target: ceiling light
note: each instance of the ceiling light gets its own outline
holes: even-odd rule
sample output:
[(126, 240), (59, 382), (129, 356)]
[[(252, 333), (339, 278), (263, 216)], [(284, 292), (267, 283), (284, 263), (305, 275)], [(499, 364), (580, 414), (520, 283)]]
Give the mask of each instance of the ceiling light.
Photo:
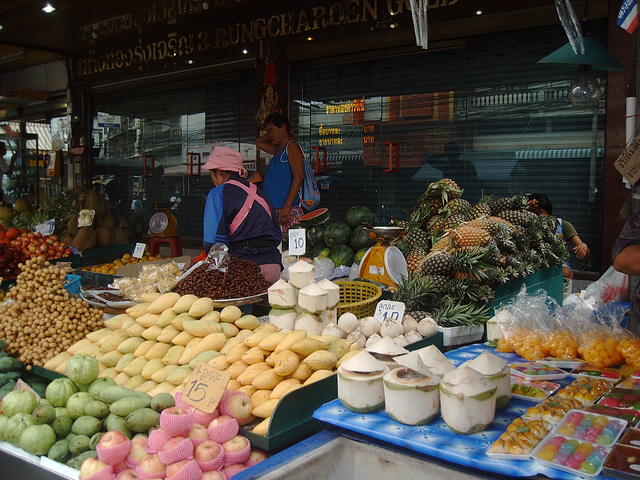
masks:
[(194, 63), (192, 59), (190, 59), (186, 62), (190, 65), (192, 65)]
[(4, 64), (7, 63), (24, 58), (27, 52), (23, 51), (18, 51), (13, 53), (2, 56), (0, 56), (0, 64)]
[(312, 41), (313, 39), (313, 37), (309, 36), (308, 38), (307, 36), (307, 41)]
[(478, 16), (483, 14), (484, 12), (482, 10), (478, 10), (474, 13), (477, 15), (478, 15)]
[(3, 25), (0, 24), (0, 30), (2, 30), (3, 29)]
[(243, 49), (242, 52), (242, 53), (246, 55), (247, 54), (249, 53), (247, 49)]
[(42, 9), (45, 13), (49, 14), (54, 12), (57, 9), (50, 3), (46, 3)]

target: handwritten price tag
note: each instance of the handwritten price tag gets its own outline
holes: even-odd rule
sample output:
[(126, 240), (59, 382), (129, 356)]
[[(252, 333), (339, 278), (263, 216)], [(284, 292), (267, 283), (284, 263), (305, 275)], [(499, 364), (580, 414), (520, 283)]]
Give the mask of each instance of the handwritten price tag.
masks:
[(404, 315), (405, 309), (405, 304), (401, 302), (386, 300), (381, 300), (377, 305), (376, 310), (374, 316), (382, 322), (388, 318), (394, 321), (401, 323)]
[(136, 258), (140, 259), (144, 256), (144, 252), (146, 248), (146, 244), (145, 243), (141, 243), (137, 242), (132, 255), (132, 256)]
[(289, 250), (289, 254), (294, 255), (304, 255), (306, 250), (306, 230), (301, 228), (299, 229), (289, 229), (288, 232), (289, 238), (288, 242)]
[(39, 401), (40, 397), (28, 384), (27, 384), (21, 379), (16, 380), (16, 384), (13, 389), (15, 391), (21, 390), (22, 391), (26, 391), (30, 392), (34, 394)]
[(225, 391), (227, 385), (231, 378), (230, 374), (224, 371), (219, 371), (206, 363), (201, 361), (196, 364), (186, 384), (181, 399), (187, 403), (207, 413), (213, 413)]

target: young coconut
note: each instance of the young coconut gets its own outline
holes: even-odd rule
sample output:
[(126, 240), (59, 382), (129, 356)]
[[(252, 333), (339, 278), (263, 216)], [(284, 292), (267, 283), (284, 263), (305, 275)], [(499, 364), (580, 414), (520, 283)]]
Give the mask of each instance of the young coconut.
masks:
[(424, 364), (418, 354), (412, 352), (395, 359), (402, 366), (391, 371), (383, 377), (385, 400), (385, 410), (390, 417), (401, 423), (409, 425), (424, 425), (437, 417), (439, 412), (439, 389), (440, 377), (432, 373)]
[(455, 365), (446, 358), (434, 344), (415, 351), (420, 355), (420, 356), (425, 365), (434, 373), (442, 377), (447, 372), (455, 370)]
[(409, 342), (407, 340), (404, 335), (401, 334), (393, 338), (394, 342), (399, 345), (403, 347), (407, 345), (408, 345)]
[(511, 396), (511, 389), (510, 370), (506, 360), (496, 356), (488, 352), (484, 352), (476, 358), (467, 361), (460, 365), (460, 367), (465, 366), (472, 368), (483, 375), (487, 378), (495, 383), (497, 387), (496, 400), (496, 409), (504, 408), (510, 402)]
[(396, 356), (407, 354), (408, 350), (397, 344), (394, 340), (389, 337), (382, 337), (381, 340), (369, 347), (367, 347), (367, 351), (375, 358), (382, 362), (391, 369), (398, 367), (394, 360)]
[(379, 334), (383, 337), (389, 337), (393, 338), (399, 335), (403, 334), (403, 328), (401, 323), (390, 319), (391, 318), (386, 318), (383, 322), (380, 327)]
[(353, 313), (349, 312), (345, 312), (339, 317), (338, 322), (338, 326), (341, 330), (347, 334), (351, 333), (359, 327), (359, 323), (357, 317)]
[(328, 323), (324, 328), (322, 332), (322, 335), (331, 335), (337, 338), (342, 339), (340, 338), (345, 338), (345, 335), (343, 331), (334, 323)]
[(268, 301), (272, 308), (290, 309), (295, 307), (297, 303), (297, 293), (294, 287), (283, 279), (280, 279), (267, 289), (268, 296)]
[(272, 308), (269, 313), (269, 322), (277, 326), (281, 330), (289, 331), (294, 330), (295, 324), (296, 319), (298, 315), (294, 309), (282, 309)]
[(338, 317), (337, 314), (337, 308), (327, 308), (327, 309), (319, 313), (323, 323), (324, 328), (325, 327), (331, 323), (335, 324), (337, 326)]
[(298, 305), (306, 312), (313, 314), (318, 314), (327, 308), (327, 299), (328, 295), (327, 292), (316, 284), (313, 283), (299, 290), (298, 295)]
[(403, 329), (403, 334), (405, 334), (411, 331), (416, 331), (417, 329), (418, 322), (413, 316), (409, 314), (405, 314), (403, 317), (402, 323)]
[(299, 261), (289, 267), (289, 282), (296, 288), (301, 289), (313, 283), (315, 279), (315, 267), (309, 263), (302, 260)]
[(409, 331), (408, 333), (404, 334), (404, 338), (407, 340), (408, 344), (411, 344), (422, 340), (423, 338), (421, 334), (416, 331)]
[(384, 408), (384, 393), (383, 376), (390, 371), (384, 364), (376, 359), (366, 351), (362, 351), (343, 363), (337, 370), (338, 396), (341, 403), (348, 409), (358, 413), (369, 413)]
[(505, 308), (498, 310), (494, 316), (486, 322), (486, 334), (487, 342), (492, 346), (497, 346), (499, 341), (504, 338), (504, 333), (501, 325), (507, 326), (517, 319)]
[(455, 434), (472, 434), (486, 429), (491, 423), (495, 417), (496, 395), (497, 385), (472, 368), (465, 366), (446, 373), (441, 380), (440, 387), (440, 398), (441, 414), (446, 424)]
[(366, 338), (363, 333), (358, 330), (354, 330), (348, 334), (346, 339), (350, 342), (359, 345), (360, 348), (364, 348), (366, 344)]
[(317, 283), (318, 286), (327, 292), (327, 309), (331, 309), (335, 308), (338, 304), (340, 299), (340, 289), (338, 285), (331, 281), (326, 278), (324, 278)]
[(323, 325), (322, 320), (319, 315), (303, 312), (296, 317), (295, 324), (295, 330), (306, 330), (308, 335), (321, 335), (323, 330)]
[(367, 348), (367, 349), (372, 346), (377, 342), (381, 340), (383, 338), (377, 333), (375, 333), (368, 337), (365, 344), (365, 348)]
[(380, 322), (376, 317), (371, 316), (360, 319), (359, 322), (360, 329), (364, 335), (368, 338), (375, 334), (379, 334), (380, 328)]
[(417, 331), (424, 339), (435, 334), (438, 332), (438, 325), (436, 321), (430, 316), (426, 316), (418, 322), (417, 327)]

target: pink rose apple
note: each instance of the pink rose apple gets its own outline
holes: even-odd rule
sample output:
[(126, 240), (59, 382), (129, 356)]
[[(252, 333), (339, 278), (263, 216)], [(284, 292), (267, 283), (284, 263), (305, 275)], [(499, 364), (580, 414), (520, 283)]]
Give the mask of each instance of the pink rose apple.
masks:
[(222, 449), (221, 445), (211, 440), (206, 440), (195, 448), (194, 457), (197, 460), (203, 462), (207, 462), (215, 460), (219, 454)]
[(95, 474), (104, 472), (106, 476), (107, 472), (113, 475), (113, 467), (106, 463), (101, 461), (97, 458), (87, 458), (82, 464), (80, 471), (80, 480), (85, 480)]
[(191, 429), (188, 433), (187, 437), (192, 439), (199, 440), (204, 440), (208, 439), (208, 434), (205, 426), (198, 423), (194, 423), (193, 427)]
[(139, 467), (143, 472), (150, 473), (157, 473), (162, 475), (160, 476), (165, 476), (165, 466), (160, 460), (157, 454), (147, 454), (142, 460)]
[(267, 453), (265, 451), (258, 449), (254, 449), (250, 454), (249, 458), (246, 463), (247, 466), (251, 466), (261, 462), (267, 459), (268, 457)]
[(252, 404), (250, 396), (246, 393), (241, 391), (226, 391), (220, 402), (219, 409), (221, 414), (233, 416), (235, 418), (240, 422), (244, 420), (250, 416), (252, 411)]

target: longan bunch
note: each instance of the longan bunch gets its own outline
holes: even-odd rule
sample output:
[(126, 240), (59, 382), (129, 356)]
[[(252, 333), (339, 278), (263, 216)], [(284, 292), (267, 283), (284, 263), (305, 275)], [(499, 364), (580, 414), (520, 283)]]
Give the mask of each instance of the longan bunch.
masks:
[(549, 356), (549, 349), (547, 348), (546, 341), (541, 335), (534, 331), (529, 329), (519, 329), (512, 332), (511, 333), (508, 338), (509, 344), (514, 351), (519, 355), (529, 361), (535, 361), (543, 358)]
[(640, 339), (633, 337), (625, 337), (618, 342), (617, 351), (624, 357), (625, 363), (635, 368), (640, 368)]
[(597, 333), (593, 333), (583, 334), (580, 340), (580, 344), (578, 348), (578, 352), (581, 358), (585, 360), (589, 365), (600, 368), (617, 366), (621, 365), (624, 361), (623, 357), (617, 349), (618, 341), (613, 337), (602, 331)]
[(49, 359), (66, 349), (88, 333), (104, 326), (102, 312), (90, 306), (84, 301), (70, 295), (64, 287), (65, 272), (58, 267), (47, 262), (41, 264), (34, 260), (27, 260), (26, 264), (20, 266), (22, 271), (18, 277), (16, 286), (12, 287), (7, 296), (14, 301), (0, 308), (0, 333), (7, 343), (6, 352), (25, 363), (41, 366)]
[(556, 330), (551, 332), (547, 336), (547, 346), (552, 357), (568, 359), (577, 357), (578, 352), (577, 347), (577, 343), (570, 332), (566, 330)]

